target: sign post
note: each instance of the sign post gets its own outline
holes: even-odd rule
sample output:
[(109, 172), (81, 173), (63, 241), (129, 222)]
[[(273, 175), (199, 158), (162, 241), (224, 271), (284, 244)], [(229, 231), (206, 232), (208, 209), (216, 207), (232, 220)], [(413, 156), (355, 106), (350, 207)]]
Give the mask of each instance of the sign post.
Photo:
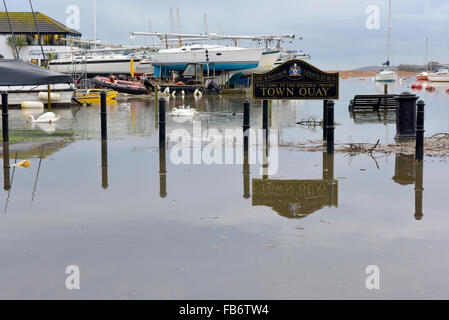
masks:
[(288, 61), (273, 69), (267, 72), (258, 74), (254, 73), (252, 79), (253, 99), (259, 100), (263, 100), (263, 127), (266, 131), (266, 137), (268, 137), (268, 100), (323, 100), (323, 139), (327, 139), (333, 149), (333, 141), (329, 141), (329, 136), (334, 137), (328, 134), (328, 129), (333, 128), (334, 123), (328, 123), (328, 105), (333, 103), (331, 100), (339, 99), (339, 73), (327, 73), (302, 60), (296, 59)]

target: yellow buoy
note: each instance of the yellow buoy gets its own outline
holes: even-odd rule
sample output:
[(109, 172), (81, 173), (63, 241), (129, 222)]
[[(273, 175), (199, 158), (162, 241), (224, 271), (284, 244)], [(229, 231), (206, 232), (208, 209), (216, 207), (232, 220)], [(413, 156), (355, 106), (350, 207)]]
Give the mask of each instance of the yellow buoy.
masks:
[(24, 168), (29, 168), (30, 166), (30, 161), (28, 160), (23, 160), (18, 163), (13, 165), (14, 166)]

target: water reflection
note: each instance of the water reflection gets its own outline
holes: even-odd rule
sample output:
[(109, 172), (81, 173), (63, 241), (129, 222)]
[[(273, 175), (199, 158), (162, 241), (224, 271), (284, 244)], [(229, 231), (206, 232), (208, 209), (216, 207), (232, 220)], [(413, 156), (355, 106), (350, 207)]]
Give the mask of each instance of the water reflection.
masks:
[(252, 179), (252, 206), (266, 206), (271, 208), (281, 216), (288, 218), (303, 218), (321, 209), (325, 206), (333, 207), (338, 207), (338, 181), (334, 179), (334, 156), (323, 152), (322, 168), (323, 166), (322, 179), (318, 180), (292, 180), (270, 179), (266, 177), (262, 179)]
[(11, 188), (10, 173), (10, 165), (9, 146), (9, 142), (3, 142), (3, 166), (4, 184), (4, 190), (8, 192)]
[(416, 220), (421, 220), (423, 216), (422, 208), (423, 202), (423, 161), (415, 161), (415, 155), (396, 154), (395, 163), (395, 173), (392, 179), (398, 184), (405, 186), (415, 184), (415, 211), (414, 216)]
[(159, 148), (159, 170), (160, 186), (159, 190), (160, 198), (164, 198), (167, 197), (167, 191), (166, 172), (167, 174), (166, 165), (166, 148), (164, 145), (160, 145)]
[(373, 123), (393, 124), (396, 123), (396, 111), (391, 109), (383, 109), (375, 111), (365, 111), (367, 110), (359, 111), (350, 111), (350, 116), (356, 124)]
[(107, 189), (109, 185), (108, 184), (108, 149), (107, 140), (102, 140), (101, 143), (101, 158), (102, 178), (102, 183), (101, 185), (103, 189)]

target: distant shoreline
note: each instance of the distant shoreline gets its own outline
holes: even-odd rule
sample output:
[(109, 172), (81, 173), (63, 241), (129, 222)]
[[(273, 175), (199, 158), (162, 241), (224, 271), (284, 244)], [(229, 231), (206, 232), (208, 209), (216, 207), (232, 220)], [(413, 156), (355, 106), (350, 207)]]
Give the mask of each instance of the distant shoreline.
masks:
[[(377, 72), (375, 71), (338, 71), (341, 78), (342, 77), (371, 77), (375, 76)], [(403, 71), (396, 71), (399, 77), (407, 76), (416, 76), (417, 72)], [(332, 72), (337, 72), (335, 71), (334, 71)]]

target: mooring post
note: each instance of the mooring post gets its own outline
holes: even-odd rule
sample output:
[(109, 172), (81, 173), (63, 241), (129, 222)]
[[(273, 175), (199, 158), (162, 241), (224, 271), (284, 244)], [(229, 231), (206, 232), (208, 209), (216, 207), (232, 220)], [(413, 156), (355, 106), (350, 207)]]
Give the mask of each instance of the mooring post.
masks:
[(155, 90), (155, 127), (158, 128), (158, 86), (156, 85), (154, 86)]
[(423, 184), (423, 162), (419, 160), (416, 164), (416, 168), (415, 187), (415, 214), (414, 216), (416, 220), (421, 220), (423, 216), (422, 208), (423, 204), (423, 190), (424, 192)]
[(328, 123), (326, 127), (328, 132), (327, 133), (327, 153), (329, 154), (333, 154), (334, 152), (334, 128), (335, 130), (334, 121), (334, 107), (335, 103), (331, 100), (327, 102), (328, 114)]
[(425, 103), (421, 100), (420, 99), (417, 103), (417, 112), (416, 133), (416, 144), (415, 159), (421, 162), (424, 158), (424, 131), (425, 133), (424, 126), (424, 109)]
[(328, 110), (327, 106), (328, 100), (323, 100), (323, 140), (326, 141), (327, 139), (327, 134), (328, 116)]
[(11, 188), (10, 175), (10, 167), (9, 146), (9, 142), (4, 140), (3, 145), (3, 163), (4, 183), (4, 190), (8, 192)]
[(388, 94), (388, 84), (384, 84), (384, 94)]
[(159, 147), (164, 149), (165, 151), (166, 141), (166, 102), (164, 98), (160, 98), (159, 101)]
[(1, 93), (2, 99), (2, 127), (3, 141), (5, 142), (9, 141), (9, 122), (8, 117), (9, 119), (8, 108), (8, 94), (7, 92), (3, 92)]
[(100, 93), (101, 111), (100, 109), (101, 123), (101, 139), (103, 140), (107, 140), (107, 112), (106, 105), (107, 107), (106, 98), (106, 93), (107, 92), (103, 91)]
[(263, 126), (265, 141), (265, 145), (268, 145), (268, 100), (263, 100)]
[(163, 146), (159, 145), (159, 165), (160, 185), (160, 198), (164, 198), (167, 196), (167, 192), (166, 173), (167, 173), (166, 168), (166, 152), (165, 143)]
[(101, 157), (102, 177), (102, 188), (107, 190), (108, 186), (108, 157), (107, 140), (105, 139), (101, 141)]
[(243, 127), (243, 131), (244, 147), (244, 151), (248, 151), (249, 145), (249, 139), (250, 119), (250, 103), (249, 99), (245, 99), (244, 104)]

